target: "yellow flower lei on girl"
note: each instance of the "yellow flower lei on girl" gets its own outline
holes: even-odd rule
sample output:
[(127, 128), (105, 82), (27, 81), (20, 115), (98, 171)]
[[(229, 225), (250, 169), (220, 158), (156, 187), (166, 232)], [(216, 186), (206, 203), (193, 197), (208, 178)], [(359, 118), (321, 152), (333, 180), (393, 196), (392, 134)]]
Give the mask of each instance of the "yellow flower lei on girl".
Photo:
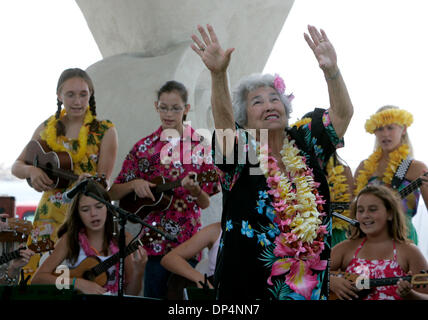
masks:
[[(382, 155), (382, 149), (380, 146), (368, 159), (364, 161), (364, 168), (359, 171), (356, 183), (355, 196), (367, 185), (369, 179), (377, 169), (379, 161)], [(386, 185), (390, 185), (397, 169), (401, 162), (406, 159), (410, 152), (410, 148), (407, 144), (403, 144), (395, 150), (389, 154), (389, 161), (387, 167), (383, 176), (382, 180)]]
[[(85, 116), (83, 124), (81, 127), (78, 138), (78, 143), (79, 145), (77, 153), (70, 152), (70, 150), (65, 147), (63, 143), (61, 143), (59, 137), (57, 137), (57, 132), (56, 127), (58, 120), (55, 116), (51, 116), (48, 120), (47, 125), (40, 135), (42, 139), (46, 141), (51, 149), (55, 151), (62, 151), (69, 152), (73, 160), (73, 163), (76, 164), (85, 156), (87, 149), (87, 142), (89, 130), (89, 127), (94, 118), (88, 106)], [(65, 108), (61, 112), (60, 118), (64, 117), (66, 113)]]

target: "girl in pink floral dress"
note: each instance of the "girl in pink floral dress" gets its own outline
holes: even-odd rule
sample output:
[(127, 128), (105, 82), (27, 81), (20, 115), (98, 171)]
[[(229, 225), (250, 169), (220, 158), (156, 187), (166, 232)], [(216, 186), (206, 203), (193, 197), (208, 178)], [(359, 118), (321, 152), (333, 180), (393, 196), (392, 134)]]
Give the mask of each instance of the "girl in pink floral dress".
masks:
[[(399, 199), (392, 190), (386, 187), (371, 185), (361, 190), (351, 207), (351, 217), (357, 219), (360, 224), (359, 227), (351, 227), (351, 233), (349, 239), (342, 242), (333, 248), (331, 254), (331, 271), (344, 271), (348, 273), (361, 275), (357, 283), (352, 283), (340, 275), (330, 275), (330, 290), (340, 299), (358, 299), (362, 289), (370, 289), (367, 294), (361, 297), (365, 300), (395, 300), (410, 299), (415, 300), (428, 299), (428, 290), (424, 288), (415, 288), (410, 285), (409, 281), (400, 279), (410, 274), (416, 274), (427, 269), (428, 265), (424, 257), (417, 247), (407, 239), (407, 234), (405, 218)], [(369, 279), (397, 278), (397, 282), (393, 285), (370, 287)]]
[(176, 242), (161, 238), (155, 239), (145, 246), (149, 256), (149, 260), (146, 267), (144, 282), (144, 296), (163, 299), (166, 295), (168, 278), (170, 273), (160, 265), (161, 258), (172, 249), (192, 237), (201, 227), (200, 210), (208, 207), (210, 203), (210, 196), (217, 192), (217, 183), (210, 182), (198, 183), (190, 177), (194, 175), (215, 170), (212, 163), (210, 141), (199, 135), (190, 126), (183, 123), (190, 108), (187, 102), (187, 90), (181, 83), (174, 81), (167, 81), (158, 92), (155, 107), (160, 116), (161, 126), (154, 132), (138, 141), (129, 153), (124, 161), (120, 172), (109, 192), (113, 200), (119, 200), (131, 192), (135, 192), (138, 197), (156, 200), (150, 188), (155, 186), (151, 181), (157, 177), (163, 177), (170, 182), (182, 179), (181, 185), (173, 190), (172, 201), (168, 209), (161, 211), (153, 211), (146, 216), (145, 221), (151, 224), (155, 223), (170, 235), (177, 239)]

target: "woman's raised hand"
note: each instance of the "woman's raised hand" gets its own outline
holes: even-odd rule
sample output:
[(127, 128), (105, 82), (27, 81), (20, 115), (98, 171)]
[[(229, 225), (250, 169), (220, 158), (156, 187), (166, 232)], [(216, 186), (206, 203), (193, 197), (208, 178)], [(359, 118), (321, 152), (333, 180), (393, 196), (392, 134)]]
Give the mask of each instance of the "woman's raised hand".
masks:
[(226, 71), (230, 61), (232, 52), (234, 51), (234, 48), (230, 48), (225, 51), (221, 47), (217, 37), (212, 26), (207, 24), (207, 32), (203, 27), (198, 24), (198, 30), (202, 39), (202, 40), (197, 36), (193, 34), (191, 37), (194, 42), (190, 47), (199, 55), (206, 66), (212, 73), (220, 73)]
[(327, 36), (325, 32), (321, 28), (319, 32), (314, 26), (308, 25), (309, 36), (307, 33), (304, 33), (304, 37), (309, 46), (313, 51), (315, 56), (318, 61), (320, 68), (324, 71), (326, 78), (331, 78), (335, 76), (338, 71), (337, 60), (337, 56), (334, 48)]

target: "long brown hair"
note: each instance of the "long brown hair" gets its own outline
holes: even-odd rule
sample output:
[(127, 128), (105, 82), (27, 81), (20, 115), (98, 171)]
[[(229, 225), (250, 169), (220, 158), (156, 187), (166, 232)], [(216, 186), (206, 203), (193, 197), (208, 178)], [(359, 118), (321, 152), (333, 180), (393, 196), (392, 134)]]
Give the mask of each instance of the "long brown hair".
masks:
[[(86, 82), (88, 86), (90, 93), (89, 103), (90, 111), (95, 118), (96, 114), (96, 110), (95, 93), (93, 82), (89, 76), (87, 72), (79, 68), (70, 68), (63, 71), (60, 76), (57, 85), (56, 93), (58, 94), (61, 92), (63, 84), (68, 80), (76, 77), (80, 78)], [(62, 121), (58, 120), (56, 130), (57, 128), (57, 136), (64, 135), (66, 134), (64, 125)], [(60, 118), (62, 103), (57, 97), (57, 111), (55, 115), (56, 119)], [(94, 119), (91, 124), (91, 131), (96, 131), (99, 125), (98, 120)]]
[[(67, 243), (69, 250), (67, 254), (66, 259), (74, 263), (76, 262), (80, 251), (80, 247), (78, 235), (81, 230), (85, 228), (85, 227), (80, 217), (79, 210), (79, 202), (83, 193), (79, 193), (72, 202), (67, 212), (67, 218), (57, 231), (58, 238), (67, 233), (68, 237), (68, 243)], [(113, 214), (107, 207), (107, 215), (104, 227), (104, 236), (103, 251), (107, 255), (109, 245), (111, 241), (116, 241), (113, 234), (114, 230)], [(105, 200), (110, 202), (110, 198), (105, 188), (102, 187), (99, 183), (89, 180), (86, 189), (88, 192), (92, 193)]]
[[(391, 215), (392, 219), (390, 222), (388, 219), (388, 232), (391, 238), (392, 238), (398, 242), (409, 242), (407, 235), (407, 227), (406, 220), (401, 201), (398, 195), (394, 190), (382, 185), (368, 185), (362, 189), (352, 203), (350, 209), (350, 216), (355, 220), (358, 200), (362, 194), (371, 194), (382, 200), (387, 212)], [(349, 238), (354, 240), (359, 238), (363, 238), (367, 235), (358, 227), (351, 226)]]

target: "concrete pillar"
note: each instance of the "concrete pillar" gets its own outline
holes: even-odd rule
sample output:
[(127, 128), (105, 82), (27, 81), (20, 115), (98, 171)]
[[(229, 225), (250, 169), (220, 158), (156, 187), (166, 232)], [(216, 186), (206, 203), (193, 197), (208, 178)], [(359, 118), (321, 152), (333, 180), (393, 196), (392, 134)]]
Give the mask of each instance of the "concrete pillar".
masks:
[[(214, 27), (223, 47), (235, 47), (229, 71), (231, 87), (244, 75), (262, 71), (289, 12), (295, 0), (202, 0), (173, 1), (169, 0), (75, 0), (82, 11), (104, 59), (87, 68), (94, 81), (96, 93), (97, 111), (100, 117), (109, 119), (115, 123), (119, 136), (119, 150), (113, 177), (117, 175), (125, 157), (136, 141), (154, 131), (160, 124), (158, 116), (154, 109), (157, 89), (168, 80), (176, 80), (182, 82), (188, 88), (191, 111), (187, 118), (195, 129), (201, 128), (214, 129), (210, 108), (210, 80), (209, 75), (199, 58), (190, 47), (192, 33), (197, 33), (196, 26), (210, 24)], [(205, 215), (204, 225), (219, 219), (221, 207), (221, 196), (212, 199), (212, 204), (207, 211), (212, 211)]]

